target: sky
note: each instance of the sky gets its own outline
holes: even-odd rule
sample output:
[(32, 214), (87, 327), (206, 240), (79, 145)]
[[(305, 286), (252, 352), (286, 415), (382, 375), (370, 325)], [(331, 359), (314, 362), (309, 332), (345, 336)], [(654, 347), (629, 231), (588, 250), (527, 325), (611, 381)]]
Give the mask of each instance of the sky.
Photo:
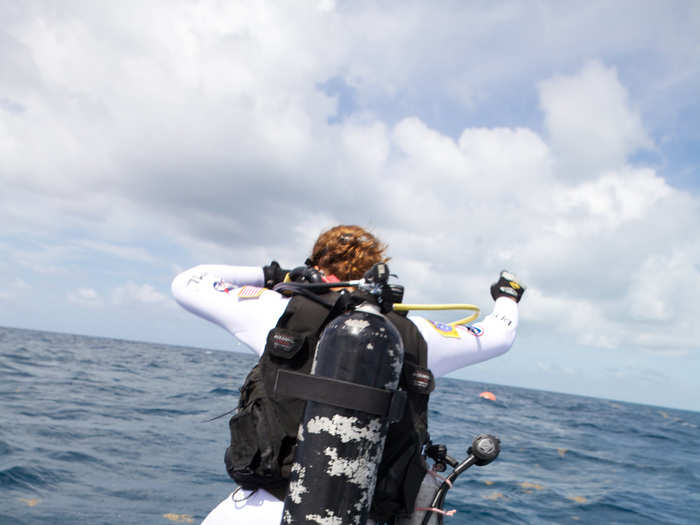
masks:
[(389, 1), (226, 2), (200, 1), (53, 2), (8, 0), (0, 3), (0, 303), (0, 325), (239, 351), (246, 351), (229, 333), (178, 308), (169, 292), (175, 274), (202, 262), (261, 266), (275, 259), (288, 268), (303, 263), (319, 231), (342, 222), (366, 226), (389, 245), (390, 267), (406, 287), (406, 302), (470, 302), (490, 312), (489, 286), (506, 267), (527, 283), (517, 340), (508, 355), (454, 373), (466, 379), (700, 411), (700, 36), (700, 4), (694, 1), (575, 2)]

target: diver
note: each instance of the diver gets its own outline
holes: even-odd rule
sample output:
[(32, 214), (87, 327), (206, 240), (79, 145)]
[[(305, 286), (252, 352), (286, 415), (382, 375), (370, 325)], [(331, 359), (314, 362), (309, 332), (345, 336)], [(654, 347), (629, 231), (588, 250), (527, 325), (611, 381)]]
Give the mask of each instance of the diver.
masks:
[[(303, 400), (273, 400), (270, 375), (282, 368), (308, 373), (320, 331), (328, 321), (336, 297), (345, 293), (337, 288), (318, 298), (281, 293), (284, 282), (332, 283), (358, 280), (377, 263), (387, 262), (386, 247), (370, 232), (358, 226), (339, 225), (323, 232), (316, 241), (305, 266), (286, 271), (275, 262), (262, 268), (224, 265), (200, 265), (179, 274), (172, 283), (172, 293), (179, 304), (193, 313), (223, 327), (261, 357), (241, 389), (237, 414), (230, 420), (231, 442), (225, 453), (226, 469), (240, 487), (210, 512), (203, 523), (207, 525), (254, 523), (258, 525), (281, 523), (298, 426), (303, 412)], [(416, 495), (428, 469), (421, 451), (428, 438), (427, 420), (429, 395), (435, 385), (434, 379), (464, 367), (496, 357), (508, 351), (513, 343), (518, 323), (518, 304), (526, 288), (511, 274), (503, 272), (489, 290), (495, 302), (492, 313), (479, 322), (468, 326), (434, 322), (417, 315), (389, 311), (385, 316), (400, 333), (405, 353), (400, 386), (408, 395), (402, 418), (390, 426), (378, 472), (368, 523), (393, 523), (395, 518), (413, 513)], [(253, 417), (242, 418), (238, 415), (254, 409), (260, 412)]]

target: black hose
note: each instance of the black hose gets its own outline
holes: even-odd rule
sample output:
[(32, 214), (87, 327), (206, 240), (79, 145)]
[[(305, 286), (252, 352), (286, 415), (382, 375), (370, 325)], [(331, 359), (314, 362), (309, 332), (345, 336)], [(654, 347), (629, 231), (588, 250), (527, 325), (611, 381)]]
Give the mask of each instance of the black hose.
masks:
[(340, 287), (349, 287), (358, 285), (358, 281), (343, 281), (345, 282), (311, 283), (295, 282), (279, 283), (273, 287), (273, 290), (278, 291), (288, 290), (315, 289), (326, 289)]
[(302, 295), (324, 306), (333, 306), (333, 304), (323, 299), (321, 295), (317, 294), (312, 291), (313, 288), (317, 288), (323, 284), (327, 283), (316, 284), (314, 283), (279, 283), (272, 290), (279, 292), (283, 292), (287, 291), (296, 294)]

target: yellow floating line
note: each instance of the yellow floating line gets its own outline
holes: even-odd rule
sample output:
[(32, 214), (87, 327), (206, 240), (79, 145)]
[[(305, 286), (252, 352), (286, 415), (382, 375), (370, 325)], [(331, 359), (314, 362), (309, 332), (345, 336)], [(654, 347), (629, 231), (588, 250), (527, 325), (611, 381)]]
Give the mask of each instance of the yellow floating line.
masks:
[(189, 515), (185, 514), (167, 513), (162, 515), (163, 517), (171, 521), (177, 522), (188, 523), (193, 523), (194, 521), (193, 517)]
[(423, 310), (470, 310), (475, 312), (467, 317), (448, 323), (450, 326), (454, 326), (466, 324), (476, 319), (480, 313), (480, 309), (477, 305), (469, 304), (413, 304), (395, 303), (392, 308), (396, 311)]

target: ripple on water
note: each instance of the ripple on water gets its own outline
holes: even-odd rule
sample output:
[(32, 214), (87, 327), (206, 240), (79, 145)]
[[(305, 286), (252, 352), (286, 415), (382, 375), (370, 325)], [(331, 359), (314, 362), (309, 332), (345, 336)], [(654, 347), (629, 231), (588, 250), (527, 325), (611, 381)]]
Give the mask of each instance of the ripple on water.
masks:
[(52, 454), (52, 458), (58, 461), (65, 462), (72, 465), (83, 465), (88, 465), (97, 466), (105, 468), (109, 468), (109, 465), (103, 460), (95, 456), (82, 452), (71, 450), (63, 451)]
[[(236, 389), (255, 362), (254, 356), (230, 354), (123, 341), (0, 329), (0, 523), (69, 523), (79, 525), (108, 522), (131, 523), (167, 523), (163, 513), (202, 517), (233, 489), (220, 457), (228, 441), (227, 416), (206, 424), (199, 423), (234, 408), (238, 394)], [(442, 378), (430, 400), (430, 429), (432, 441), (448, 445), (450, 455), (462, 459), (474, 435), (487, 431), (501, 438), (502, 454), (494, 464), (464, 473), (447, 496), (447, 508), (458, 508), (458, 514), (444, 523), (521, 524), (596, 523), (697, 523), (700, 512), (700, 432), (700, 414)], [(477, 395), (486, 389), (497, 395), (497, 403), (479, 399)]]
[(4, 514), (0, 512), (0, 523), (6, 524), (20, 525), (24, 525), (30, 523), (20, 519), (15, 516)]
[(14, 466), (0, 471), (0, 486), (4, 489), (19, 489), (27, 491), (34, 491), (38, 489), (45, 488), (55, 485), (64, 479), (64, 476), (55, 471), (40, 467)]
[(0, 456), (2, 456), (9, 455), (12, 451), (13, 450), (9, 443), (6, 442), (2, 440), (0, 440)]

